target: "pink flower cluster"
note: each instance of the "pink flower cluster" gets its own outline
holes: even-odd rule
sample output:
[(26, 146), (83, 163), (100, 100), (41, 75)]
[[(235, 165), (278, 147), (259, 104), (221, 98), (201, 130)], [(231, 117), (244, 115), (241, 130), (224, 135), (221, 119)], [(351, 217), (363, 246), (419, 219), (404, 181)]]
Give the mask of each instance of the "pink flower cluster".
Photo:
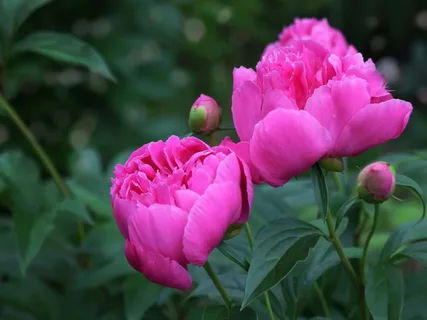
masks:
[[(267, 183), (275, 187), (281, 186), (293, 177), (303, 173), (318, 161), (324, 158), (356, 156), (368, 149), (400, 136), (407, 124), (412, 111), (411, 103), (393, 98), (371, 60), (365, 61), (360, 53), (347, 43), (343, 35), (325, 20), (307, 19), (296, 19), (294, 24), (285, 28), (276, 43), (268, 45), (255, 69), (240, 67), (233, 71), (232, 115), (240, 142), (236, 143), (227, 138), (218, 146), (209, 146), (197, 138), (170, 137), (166, 142), (161, 141), (149, 143), (132, 153), (126, 164), (116, 166), (111, 191), (113, 210), (118, 227), (126, 240), (125, 253), (130, 264), (153, 282), (183, 290), (190, 289), (192, 284), (187, 268), (188, 264), (204, 266), (210, 253), (226, 235), (228, 228), (248, 221), (253, 195), (253, 183)], [(190, 117), (190, 125), (205, 134), (211, 133), (219, 124), (221, 112), (215, 101), (208, 96), (201, 96), (194, 105)]]

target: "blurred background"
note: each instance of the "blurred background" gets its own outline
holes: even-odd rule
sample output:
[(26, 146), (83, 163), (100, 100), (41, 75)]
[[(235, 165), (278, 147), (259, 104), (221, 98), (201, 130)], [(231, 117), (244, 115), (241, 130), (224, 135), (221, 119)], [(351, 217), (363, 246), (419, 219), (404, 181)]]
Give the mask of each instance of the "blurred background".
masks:
[[(126, 309), (126, 319), (141, 319), (140, 304), (151, 296), (166, 302), (167, 293), (159, 297), (160, 289), (137, 278), (123, 261), (110, 263), (112, 258), (122, 254), (123, 241), (111, 219), (109, 190), (113, 164), (124, 161), (132, 150), (152, 140), (165, 139), (171, 134), (182, 135), (189, 133), (187, 118), (190, 106), (201, 93), (214, 97), (223, 108), (223, 126), (231, 125), (230, 110), (233, 66), (254, 67), (267, 43), (275, 41), (279, 32), (296, 17), (327, 17), (331, 25), (341, 30), (349, 41), (367, 58), (371, 57), (397, 97), (411, 101), (415, 109), (407, 130), (400, 139), (374, 149), (351, 161), (352, 168), (357, 168), (385, 153), (427, 148), (425, 129), (427, 124), (427, 0), (263, 0), (234, 0), (226, 1), (204, 0), (129, 0), (113, 1), (55, 0), (34, 13), (20, 29), (17, 38), (21, 38), (37, 29), (71, 33), (91, 44), (101, 53), (117, 79), (114, 83), (85, 70), (29, 53), (18, 56), (8, 63), (5, 82), (7, 98), (51, 157), (56, 166), (85, 205), (66, 203), (62, 211), (73, 211), (74, 219), (65, 215), (56, 217), (55, 229), (24, 277), (20, 273), (16, 250), (23, 244), (34, 244), (47, 229), (37, 228), (36, 218), (23, 217), (28, 223), (22, 237), (13, 235), (11, 229), (9, 200), (17, 193), (0, 180), (0, 319), (123, 319), (122, 300), (134, 301), (134, 309)], [(30, 145), (7, 116), (0, 113), (0, 130), (1, 170), (7, 171), (21, 182), (21, 202), (28, 198), (29, 211), (47, 207), (61, 197), (48, 173), (35, 156)], [(191, 319), (186, 310), (182, 317), (172, 312), (178, 302), (172, 298), (162, 312), (143, 319)], [(75, 220), (85, 220), (87, 237), (76, 250)], [(84, 291), (64, 293), (64, 279)], [(71, 261), (76, 254), (83, 272), (74, 273), (75, 263)], [(148, 291), (140, 293), (137, 286), (148, 286)], [(22, 249), (30, 260), (31, 250)], [(63, 239), (74, 239), (73, 245)], [(165, 309), (168, 317), (161, 317)], [(108, 290), (101, 289), (107, 283)], [(63, 298), (55, 298), (61, 292)]]

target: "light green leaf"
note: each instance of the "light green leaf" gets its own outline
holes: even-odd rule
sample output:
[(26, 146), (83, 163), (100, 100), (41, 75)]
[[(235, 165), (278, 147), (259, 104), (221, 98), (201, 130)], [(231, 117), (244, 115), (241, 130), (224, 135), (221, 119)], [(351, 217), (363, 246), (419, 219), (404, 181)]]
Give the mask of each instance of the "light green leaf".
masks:
[(66, 214), (70, 214), (76, 217), (80, 221), (82, 221), (89, 224), (93, 224), (93, 220), (88, 211), (83, 203), (79, 201), (74, 199), (66, 198), (60, 203), (58, 207), (58, 211)]
[(367, 281), (365, 289), (365, 294), (368, 307), (374, 319), (375, 320), (400, 320), (402, 314), (404, 290), (403, 278), (401, 270), (397, 267), (389, 265), (378, 265), (368, 269), (367, 276)]
[(420, 220), (424, 219), (426, 215), (426, 199), (425, 199), (423, 191), (417, 182), (406, 176), (399, 174), (397, 175), (396, 176), (396, 186), (404, 187), (409, 189), (418, 197), (422, 204), (423, 209), (421, 218)]
[(103, 58), (92, 46), (73, 36), (68, 34), (64, 34), (46, 31), (29, 34), (29, 36), (15, 44), (12, 49), (12, 53), (29, 52), (33, 52), (38, 53), (58, 61), (69, 63), (75, 65), (86, 67), (92, 72), (97, 73), (112, 81), (116, 80)]
[(22, 274), (25, 274), (27, 268), (31, 262), (36, 256), (40, 250), (46, 238), (54, 228), (53, 221), (55, 217), (55, 213), (47, 213), (40, 215), (35, 215), (31, 213), (25, 212), (17, 208), (13, 213), (13, 218), (14, 228), (16, 235), (19, 254), (19, 263)]
[(134, 274), (136, 275), (131, 275), (126, 278), (124, 284), (124, 306), (125, 310), (126, 320), (139, 320), (143, 318), (145, 313), (150, 307), (156, 303), (159, 297), (161, 291), (163, 287), (154, 283), (150, 281), (140, 274)]
[(326, 217), (327, 211), (329, 207), (329, 203), (328, 190), (325, 179), (324, 174), (320, 166), (316, 163), (312, 168), (311, 175), (314, 192), (315, 198), (320, 210), (322, 217)]
[(306, 259), (310, 249), (314, 246), (317, 240), (322, 234), (321, 230), (310, 224), (294, 218), (283, 218), (271, 222), (260, 230), (255, 239), (253, 256), (248, 274), (245, 291), (245, 297), (242, 305), (242, 309), (252, 302), (260, 295), (267, 290), (278, 284), (284, 278), (285, 278), (294, 267), (298, 261)]

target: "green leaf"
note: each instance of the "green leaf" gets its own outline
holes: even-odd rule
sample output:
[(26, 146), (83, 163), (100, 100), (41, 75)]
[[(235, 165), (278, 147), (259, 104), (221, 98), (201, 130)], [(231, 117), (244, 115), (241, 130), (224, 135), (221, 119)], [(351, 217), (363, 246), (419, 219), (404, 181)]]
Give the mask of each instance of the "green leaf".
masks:
[(354, 205), (362, 203), (361, 202), (361, 200), (356, 197), (355, 197), (348, 199), (340, 208), (337, 214), (335, 228), (338, 228), (343, 218), (345, 217), (347, 213)]
[(374, 319), (375, 320), (400, 320), (402, 314), (404, 290), (403, 278), (401, 270), (397, 267), (389, 265), (378, 265), (368, 269), (367, 276), (367, 281), (365, 289), (365, 294), (368, 307)]
[(322, 234), (321, 230), (310, 224), (294, 218), (283, 218), (271, 222), (260, 230), (255, 239), (253, 256), (248, 274), (245, 291), (245, 297), (241, 307), (244, 308), (264, 292), (277, 284), (288, 275), (298, 261), (304, 260), (307, 256), (310, 248), (314, 246), (317, 240)]
[(258, 316), (256, 312), (250, 308), (240, 311), (239, 308), (233, 308), (232, 310), (228, 310), (225, 306), (221, 305), (211, 305), (207, 306), (203, 314), (203, 320), (257, 320)]
[(21, 271), (25, 276), (26, 269), (39, 252), (46, 238), (54, 228), (53, 221), (55, 217), (55, 213), (48, 213), (40, 215), (36, 215), (17, 209), (13, 211), (13, 217), (14, 229), (16, 234), (19, 256), (19, 263)]
[(113, 216), (111, 204), (108, 193), (108, 185), (105, 180), (97, 176), (85, 175), (82, 179), (70, 180), (67, 184), (71, 191), (74, 196), (80, 201), (84, 203), (96, 213), (101, 216), (106, 217), (112, 218)]
[(203, 320), (229, 320), (229, 311), (226, 306), (220, 305), (209, 305), (211, 306), (207, 306), (203, 314)]
[(31, 34), (24, 39), (15, 44), (12, 50), (12, 53), (28, 52), (34, 52), (48, 57), (57, 61), (69, 63), (75, 65), (86, 67), (92, 72), (97, 73), (112, 81), (116, 81), (105, 61), (99, 53), (90, 45), (71, 35), (45, 31)]
[(247, 272), (249, 269), (249, 262), (242, 256), (240, 252), (235, 249), (230, 245), (227, 243), (222, 241), (217, 247), (218, 251), (220, 251), (224, 256)]
[(424, 265), (427, 266), (427, 242), (419, 242), (409, 245), (409, 246), (397, 255), (401, 255), (418, 261)]
[(126, 276), (135, 272), (129, 265), (125, 258), (120, 259), (113, 260), (113, 261), (98, 267), (94, 267), (93, 269), (81, 270), (74, 279), (70, 287), (75, 290), (80, 290), (93, 288), (104, 285), (113, 280), (121, 277)]
[(139, 320), (143, 318), (145, 313), (152, 305), (156, 304), (159, 297), (161, 291), (163, 287), (154, 283), (150, 281), (140, 274), (137, 274), (126, 277), (124, 284), (124, 304), (126, 319), (129, 320)]
[(326, 217), (329, 206), (328, 187), (327, 189), (326, 180), (324, 174), (320, 166), (316, 163), (312, 168), (311, 175), (314, 192), (315, 198), (320, 210), (322, 217)]
[(76, 217), (80, 221), (82, 221), (89, 224), (93, 224), (93, 220), (88, 211), (83, 203), (79, 201), (74, 199), (66, 198), (60, 203), (58, 207), (58, 211), (66, 214), (70, 214)]
[(384, 246), (379, 258), (380, 262), (384, 263), (388, 263), (389, 261), (396, 253), (400, 248), (411, 241), (423, 239), (427, 238), (427, 224), (426, 219), (418, 223), (413, 221), (411, 221), (403, 224), (396, 229), (390, 236)]
[(52, 0), (0, 0), (0, 28), (3, 32), (3, 37), (5, 37), (8, 42), (13, 34), (28, 17), (36, 10), (40, 8), (50, 2)]
[(423, 208), (422, 215), (420, 220), (424, 219), (426, 215), (426, 199), (425, 199), (423, 191), (417, 182), (406, 176), (399, 174), (397, 175), (396, 176), (396, 186), (404, 187), (410, 189), (419, 199), (422, 203)]

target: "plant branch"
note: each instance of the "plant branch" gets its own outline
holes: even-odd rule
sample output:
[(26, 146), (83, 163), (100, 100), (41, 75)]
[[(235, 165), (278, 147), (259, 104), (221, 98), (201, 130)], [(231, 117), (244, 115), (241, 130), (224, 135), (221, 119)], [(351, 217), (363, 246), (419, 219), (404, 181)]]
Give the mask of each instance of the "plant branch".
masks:
[(208, 261), (206, 262), (204, 266), (203, 266), (214, 285), (220, 294), (223, 300), (227, 307), (227, 308), (231, 310), (233, 306), (233, 303), (223, 286), (221, 284), (218, 278), (212, 268)]
[(331, 315), (330, 310), (324, 295), (317, 281), (315, 281), (314, 284), (314, 288), (318, 296), (322, 306), (324, 313), (325, 317), (330, 318), (331, 318)]

